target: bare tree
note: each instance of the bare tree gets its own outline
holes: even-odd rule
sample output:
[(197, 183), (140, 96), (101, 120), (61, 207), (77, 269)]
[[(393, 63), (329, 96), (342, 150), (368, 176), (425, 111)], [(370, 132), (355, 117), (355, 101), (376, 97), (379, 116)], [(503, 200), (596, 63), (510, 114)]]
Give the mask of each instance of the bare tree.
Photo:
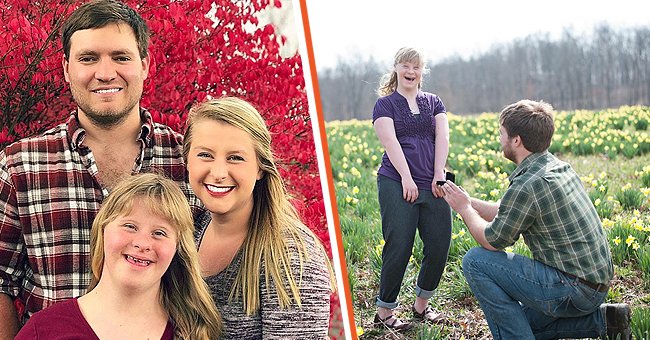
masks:
[[(630, 105), (650, 105), (650, 27), (629, 28), (617, 31), (606, 25), (594, 27), (593, 34), (579, 37), (567, 28), (558, 40), (552, 40), (548, 34), (534, 34), (507, 44), (493, 46), (488, 52), (465, 59), (454, 56), (430, 66), (431, 72), (424, 79), (424, 90), (440, 95), (450, 112), (465, 114), (498, 111), (506, 104), (522, 98), (541, 99), (552, 103), (557, 109), (598, 109)], [(319, 80), (326, 119), (368, 119), (376, 98), (375, 91), (379, 77), (385, 70), (373, 59), (364, 60), (358, 55), (351, 60), (339, 62), (336, 67), (319, 71)]]

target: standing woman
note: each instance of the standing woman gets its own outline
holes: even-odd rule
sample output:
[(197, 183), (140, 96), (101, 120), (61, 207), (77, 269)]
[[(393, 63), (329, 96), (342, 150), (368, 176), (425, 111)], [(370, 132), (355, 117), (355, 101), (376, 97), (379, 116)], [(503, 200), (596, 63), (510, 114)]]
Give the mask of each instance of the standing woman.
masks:
[(378, 193), (382, 222), (382, 232), (385, 243), (382, 254), (382, 265), (379, 295), (376, 302), (378, 310), (374, 321), (383, 323), (386, 327), (401, 330), (410, 328), (412, 324), (403, 322), (392, 313), (398, 305), (397, 299), (404, 274), (412, 252), (416, 228), (423, 242), (423, 258), (415, 289), (416, 297), (412, 310), (415, 319), (437, 322), (443, 319), (443, 315), (433, 310), (427, 303), (437, 286), (444, 270), (451, 238), (451, 211), (443, 196), (442, 188), (435, 183), (445, 181), (445, 165), (447, 160), (449, 143), (449, 127), (443, 102), (437, 95), (421, 91), (422, 76), (425, 70), (425, 59), (419, 51), (406, 47), (400, 49), (395, 56), (394, 69), (383, 77), (378, 92), (380, 96), (373, 110), (373, 124), (377, 135), (385, 150), (378, 174)]
[(191, 187), (209, 211), (195, 222), (201, 267), (214, 299), (224, 321), (224, 339), (322, 339), (327, 336), (332, 285), (330, 265), (324, 249), (317, 237), (301, 222), (289, 201), (271, 151), (271, 138), (264, 121), (256, 109), (243, 100), (235, 98), (223, 98), (202, 103), (190, 111), (184, 143), (184, 151)]

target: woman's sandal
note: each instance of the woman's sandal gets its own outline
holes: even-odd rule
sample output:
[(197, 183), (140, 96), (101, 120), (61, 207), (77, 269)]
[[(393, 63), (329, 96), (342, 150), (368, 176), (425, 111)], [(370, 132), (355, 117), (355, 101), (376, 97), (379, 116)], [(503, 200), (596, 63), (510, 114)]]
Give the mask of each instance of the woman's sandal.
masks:
[(413, 323), (404, 323), (393, 314), (392, 314), (382, 320), (377, 312), (374, 319), (374, 323), (376, 324), (380, 323), (387, 327), (387, 328), (392, 329), (399, 331), (409, 330), (413, 327)]
[(428, 321), (436, 323), (440, 322), (446, 319), (445, 315), (443, 313), (437, 312), (432, 308), (428, 305), (421, 313), (416, 310), (414, 306), (412, 306), (412, 310), (414, 318), (421, 321)]

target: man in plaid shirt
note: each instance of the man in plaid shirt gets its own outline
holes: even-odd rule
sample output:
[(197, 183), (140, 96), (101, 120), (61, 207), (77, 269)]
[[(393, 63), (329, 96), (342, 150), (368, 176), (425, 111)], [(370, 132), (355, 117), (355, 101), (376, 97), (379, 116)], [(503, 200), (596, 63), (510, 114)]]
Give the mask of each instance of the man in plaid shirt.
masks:
[[(64, 74), (78, 108), (66, 122), (36, 137), (20, 140), (0, 152), (0, 294), (0, 338), (12, 338), (30, 315), (61, 300), (82, 295), (90, 281), (89, 264), (90, 228), (101, 203), (113, 186), (122, 179), (135, 173), (157, 171), (177, 181), (188, 197), (196, 213), (201, 207), (187, 184), (182, 153), (182, 137), (167, 127), (153, 122), (150, 114), (139, 105), (149, 66), (148, 47), (149, 31), (142, 17), (123, 3), (113, 0), (98, 0), (79, 7), (68, 19), (61, 30), (64, 52)], [(24, 313), (18, 317), (13, 300), (21, 301), (25, 307)]]
[[(461, 188), (452, 183), (443, 184), (445, 198), (452, 208), (460, 214), (472, 236), (482, 246), (469, 250), (463, 259), (463, 272), (484, 313), (494, 339), (538, 339), (604, 337), (628, 339), (630, 335), (629, 321), (631, 309), (625, 304), (603, 304), (614, 271), (607, 239), (598, 216), (578, 176), (571, 167), (548, 152), (554, 131), (553, 108), (548, 103), (523, 100), (505, 107), (500, 116), (500, 142), (505, 157), (518, 165), (509, 178), (510, 184), (499, 203), (492, 203), (472, 198)], [(516, 243), (521, 235), (532, 254), (533, 259), (501, 250)]]

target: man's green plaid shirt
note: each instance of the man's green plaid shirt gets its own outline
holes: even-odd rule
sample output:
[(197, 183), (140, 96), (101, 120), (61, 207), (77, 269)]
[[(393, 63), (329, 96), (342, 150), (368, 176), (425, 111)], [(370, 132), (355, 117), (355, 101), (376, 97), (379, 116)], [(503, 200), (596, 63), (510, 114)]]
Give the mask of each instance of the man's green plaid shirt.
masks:
[(501, 249), (514, 244), (522, 234), (535, 260), (586, 280), (593, 283), (608, 283), (613, 275), (613, 267), (607, 239), (600, 220), (594, 207), (587, 194), (579, 177), (568, 163), (561, 161), (547, 151), (540, 153), (533, 153), (523, 160), (509, 177), (510, 185), (501, 200), (497, 215), (493, 221), (488, 224), (485, 233), (488, 242), (496, 248)]

